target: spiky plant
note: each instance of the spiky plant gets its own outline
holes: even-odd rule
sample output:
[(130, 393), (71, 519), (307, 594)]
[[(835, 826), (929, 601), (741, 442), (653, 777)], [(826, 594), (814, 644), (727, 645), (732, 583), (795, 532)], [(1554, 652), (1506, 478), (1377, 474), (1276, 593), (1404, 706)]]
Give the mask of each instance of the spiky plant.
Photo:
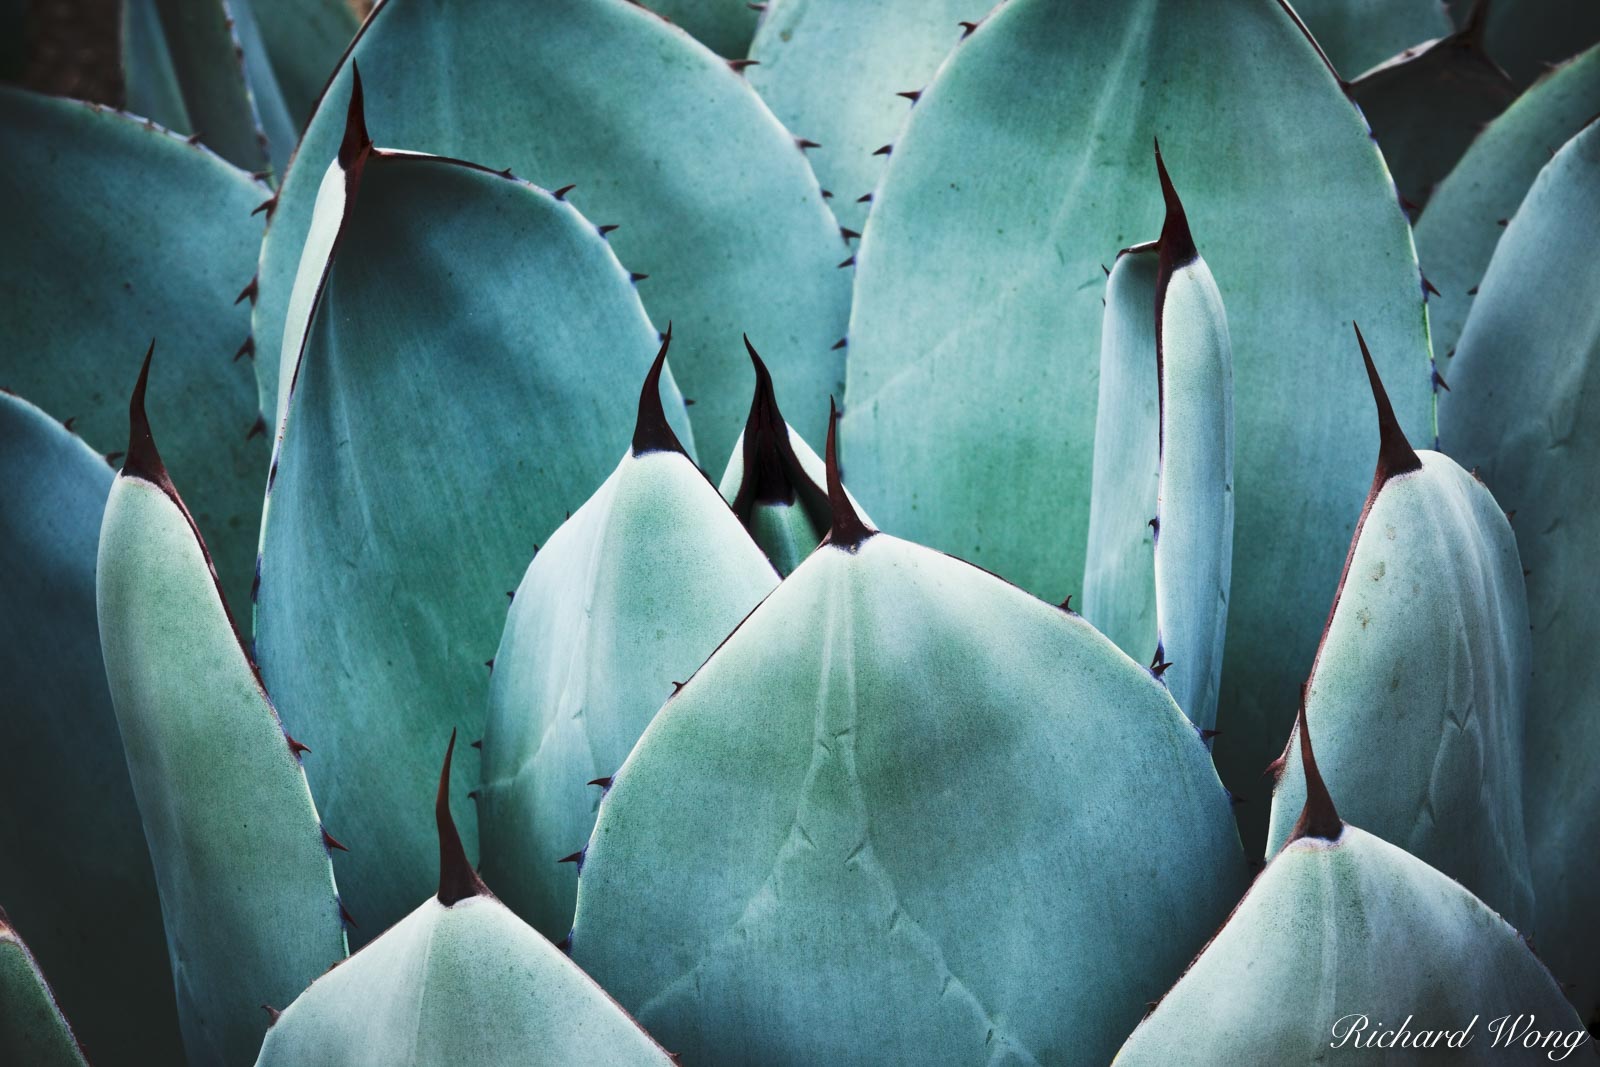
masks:
[[(1600, 1020), (1597, 607), (1600, 225), (1600, 21), (1582, 0), (1439, 4), (1434, 0), (1007, 0), (999, 6), (904, 0), (662, 0), (381, 0), (359, 28), (344, 0), (125, 0), (120, 13), (125, 110), (0, 87), (0, 385), (0, 614), (0, 1064), (306, 1065), (579, 1062), (1052, 1064), (1568, 1059)], [(481, 752), (452, 771), (458, 733)], [(16, 40), (41, 40), (35, 4)]]

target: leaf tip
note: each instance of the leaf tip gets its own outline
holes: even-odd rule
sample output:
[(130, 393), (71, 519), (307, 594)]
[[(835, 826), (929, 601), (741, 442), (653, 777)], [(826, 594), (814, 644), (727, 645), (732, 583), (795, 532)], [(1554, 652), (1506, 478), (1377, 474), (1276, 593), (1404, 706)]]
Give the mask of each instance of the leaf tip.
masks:
[(450, 810), (449, 797), (451, 768), (456, 734), (454, 728), (443, 761), (436, 800), (436, 819), (439, 843), (440, 871), (437, 899), (447, 907), (474, 896), (487, 896), (491, 895), (469, 862)]
[(660, 348), (647, 374), (641, 391), (632, 445), (632, 455), (638, 457), (652, 452), (669, 451), (688, 456), (669, 424), (661, 401), (660, 381), (672, 339), (672, 327), (671, 322), (662, 338)]

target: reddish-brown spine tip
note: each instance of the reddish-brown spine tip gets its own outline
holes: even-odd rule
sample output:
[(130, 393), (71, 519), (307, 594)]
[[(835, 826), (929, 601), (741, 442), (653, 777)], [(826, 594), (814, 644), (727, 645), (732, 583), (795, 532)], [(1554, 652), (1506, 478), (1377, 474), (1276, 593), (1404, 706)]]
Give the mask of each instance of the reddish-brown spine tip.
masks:
[(1298, 715), (1297, 725), (1304, 776), (1306, 797), (1303, 809), (1289, 837), (1290, 842), (1307, 837), (1315, 837), (1331, 841), (1337, 840), (1344, 826), (1317, 766), (1309, 734), (1305, 708), (1305, 697), (1303, 688)]
[(269, 1015), (268, 1029), (277, 1023), (282, 1014), (280, 1010), (273, 1008), (270, 1004), (263, 1003), (259, 1006)]
[(1166, 214), (1159, 240), (1160, 257), (1172, 270), (1185, 265), (1198, 257), (1185, 211), (1167, 170), (1157, 140), (1154, 147), (1158, 176), (1166, 209)]
[(341, 170), (350, 170), (356, 162), (372, 145), (365, 122), (363, 88), (358, 66), (352, 60), (352, 84), (347, 110), (346, 125), (338, 153), (338, 162)]
[(324, 845), (330, 850), (349, 851), (348, 847), (344, 845), (331, 835), (324, 827), (322, 830), (322, 834)]
[(449, 801), (450, 776), (456, 733), (454, 729), (444, 758), (436, 800), (436, 819), (439, 839), (440, 875), (437, 898), (443, 905), (450, 906), (470, 897), (491, 895), (469, 862), (450, 810)]
[(755, 372), (755, 388), (741, 443), (742, 477), (731, 508), (742, 523), (749, 527), (756, 504), (789, 505), (798, 502), (815, 527), (821, 529), (831, 522), (831, 512), (825, 491), (805, 472), (794, 451), (786, 423), (778, 406), (770, 373), (746, 334), (743, 341)]
[(124, 458), (123, 473), (166, 487), (170, 485), (170, 479), (153, 438), (146, 410), (146, 395), (155, 342), (151, 340), (129, 405), (130, 429), (129, 445)]
[(823, 544), (854, 552), (877, 531), (865, 523), (856, 511), (843, 487), (837, 455), (837, 432), (838, 410), (830, 396), (830, 414), (825, 457), (828, 499), (831, 512), (831, 528)]
[(671, 451), (688, 456), (668, 422), (660, 397), (660, 380), (672, 338), (671, 322), (662, 338), (661, 345), (642, 387), (632, 445), (632, 455), (636, 457), (654, 452)]
[(1373, 488), (1374, 492), (1394, 476), (1421, 469), (1421, 461), (1411, 446), (1399, 424), (1358, 324), (1353, 323), (1377, 411), (1380, 440), (1380, 450)]

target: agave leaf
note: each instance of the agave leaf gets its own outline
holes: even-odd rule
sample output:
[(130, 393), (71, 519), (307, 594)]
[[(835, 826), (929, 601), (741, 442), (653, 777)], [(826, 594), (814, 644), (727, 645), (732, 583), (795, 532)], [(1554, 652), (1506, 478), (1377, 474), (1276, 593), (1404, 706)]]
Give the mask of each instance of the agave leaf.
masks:
[[(1217, 750), (1225, 779), (1242, 792), (1255, 788), (1316, 645), (1313, 605), (1327, 602), (1340, 570), (1339, 539), (1372, 465), (1371, 443), (1343, 430), (1365, 398), (1330, 353), (1352, 313), (1368, 326), (1404, 425), (1422, 432), (1431, 397), (1425, 319), (1408, 226), (1366, 127), (1310, 41), (1278, 0), (1233, 0), (1224, 19), (1208, 4), (1011, 0), (959, 46), (919, 101), (891, 157), (863, 241), (851, 330), (844, 445), (854, 487), (879, 520), (917, 540), (964, 556), (1053, 601), (1081, 589), (1088, 519), (1101, 320), (1100, 271), (1106, 253), (1158, 228), (1160, 215), (1146, 183), (1147, 147), (1158, 133), (1169, 165), (1184, 176), (1185, 204), (1229, 309), (1237, 415), (1235, 543), (1260, 546), (1240, 554), (1234, 576), (1221, 704), (1227, 709)], [(1240, 811), (1251, 838), (1264, 831), (1264, 804)]]
[(1084, 615), (1136, 660), (1154, 653), (1152, 667), (1197, 728), (1210, 733), (1215, 726), (1232, 563), (1233, 511), (1232, 469), (1233, 433), (1231, 353), (1226, 315), (1213, 277), (1195, 248), (1184, 211), (1157, 152), (1157, 165), (1168, 212), (1159, 241), (1121, 252), (1107, 286), (1084, 603)]
[(0, 910), (0, 1062), (31, 1067), (88, 1067), (88, 1063), (42, 972), (30, 951), (17, 934), (4, 910)]
[[(285, 182), (262, 251), (262, 300), (255, 323), (258, 346), (278, 352), (296, 262), (306, 239), (322, 169), (337, 152), (354, 61), (368, 77), (370, 116), (390, 144), (506, 166), (552, 190), (576, 183), (573, 195), (596, 223), (621, 226), (610, 236), (624, 264), (644, 276), (639, 293), (656, 322), (675, 321), (680, 337), (673, 364), (686, 394), (695, 399), (696, 438), (705, 456), (726, 455), (744, 419), (744, 398), (726, 387), (739, 368), (738, 333), (786, 339), (786, 359), (772, 370), (785, 395), (818, 398), (841, 389), (843, 353), (831, 348), (845, 331), (850, 277), (836, 265), (849, 254), (801, 152), (738, 73), (686, 34), (626, 0), (444, 0), (384, 0), (368, 19), (311, 123)], [(447, 77), (416, 77), (420, 57)]]
[(1335, 68), (1343, 74), (1354, 76), (1418, 43), (1449, 35), (1453, 26), (1440, 0), (1299, 0), (1292, 6)]
[(248, 0), (125, 0), (123, 54), (129, 111), (148, 117), (180, 133), (194, 133), (223, 157), (246, 171), (282, 171), (296, 142), (296, 131), (263, 50)]
[[(1490, 53), (1522, 88), (1532, 84), (1553, 65), (1579, 53), (1600, 40), (1600, 6), (1586, 0), (1477, 0), (1488, 7), (1485, 30), (1487, 47)], [(1462, 20), (1470, 19), (1476, 6), (1456, 0)]]
[(1591, 503), (1600, 489), (1600, 423), (1592, 415), (1600, 389), (1600, 317), (1594, 297), (1600, 274), (1593, 252), (1600, 243), (1600, 125), (1591, 123), (1547, 163), (1514, 216), (1488, 267), (1451, 367), (1451, 390), (1440, 402), (1442, 442), (1463, 465), (1476, 467), (1513, 519), (1527, 584), (1533, 659), (1526, 741), (1526, 811), (1541, 951), (1586, 1018), (1593, 1018), (1600, 1001), (1600, 922), (1593, 905), (1600, 864), (1592, 843), (1600, 837), (1600, 788), (1590, 755), (1600, 743), (1600, 670), (1592, 651), (1600, 639), (1600, 606), (1595, 595), (1593, 551), (1600, 538), (1600, 514)]
[[(831, 515), (824, 486), (826, 481), (824, 463), (786, 421), (778, 407), (770, 373), (747, 337), (745, 343), (757, 377), (750, 412), (719, 484), (719, 491), (781, 576), (787, 576), (814, 550), (830, 529)], [(868, 523), (872, 522), (851, 496), (851, 503)]]
[(757, 63), (746, 74), (776, 115), (794, 134), (814, 143), (807, 155), (823, 187), (833, 192), (830, 204), (841, 225), (858, 232), (866, 222), (868, 200), (882, 173), (886, 156), (875, 153), (897, 135), (905, 120), (909, 100), (927, 84), (963, 33), (962, 22), (977, 22), (994, 6), (990, 0), (773, 0), (757, 32), (749, 54)]
[(0, 715), (0, 751), (14, 754), (0, 783), (0, 864), (0, 894), (51, 971), (56, 991), (101, 1065), (181, 1059), (175, 1006), (166, 961), (159, 902), (102, 665), (94, 601), (94, 563), (104, 505), (113, 475), (105, 460), (37, 407), (0, 391), (0, 573), (0, 676), (6, 679), (5, 715)]
[(436, 797), (440, 871), (438, 892), (343, 964), (318, 979), (274, 1020), (263, 1044), (257, 1067), (425, 1067), (448, 1063), (493, 1067), (564, 1063), (651, 1064), (666, 1067), (674, 1061), (556, 947), (516, 917), (483, 884), (468, 861), (448, 806), (451, 758), (456, 738), (452, 733)]
[(328, 848), (338, 844), (322, 829), (293, 740), (288, 740), (233, 623), (205, 547), (160, 458), (143, 407), (150, 364), (148, 354), (130, 408), (132, 427), (126, 462), (109, 495), (101, 534), (97, 578), (98, 614), (105, 667), (160, 893), (184, 1043), (191, 1063), (250, 1063), (266, 1027), (261, 1001), (285, 1001), (347, 952)]
[(129, 111), (154, 121), (172, 131), (187, 134), (193, 131), (155, 0), (123, 0), (121, 7), (121, 55), (125, 102)]
[(645, 6), (670, 22), (680, 26), (719, 55), (732, 59), (744, 58), (749, 50), (764, 5), (748, 3), (744, 0), (651, 0)]
[(573, 957), (661, 1040), (690, 1060), (764, 1064), (849, 1062), (869, 1048), (878, 1063), (1102, 1061), (1242, 890), (1244, 867), (1227, 800), (1201, 742), (1163, 688), (1079, 617), (1042, 603), (976, 567), (873, 530), (851, 509), (839, 483), (830, 433), (828, 484), (834, 520), (826, 543), (770, 594), (655, 717), (608, 790), (582, 865)]
[(347, 0), (251, 0), (255, 22), (289, 114), (297, 131), (308, 120), (323, 89), (359, 25), (354, 6)]
[(577, 889), (574, 866), (557, 862), (588, 841), (603, 782), (622, 762), (676, 682), (688, 677), (780, 578), (707, 479), (684, 452), (662, 416), (658, 379), (668, 351), (665, 341), (643, 389), (632, 447), (615, 471), (535, 555), (514, 596), (495, 661), (483, 747), (483, 779), (478, 808), (484, 870), (516, 912), (548, 936), (563, 937), (570, 929)]
[[(1523, 741), (1530, 659), (1527, 606), (1517, 549), (1510, 525), (1489, 491), (1445, 455), (1414, 451), (1399, 430), (1368, 356), (1382, 439), (1379, 464), (1306, 689), (1304, 715), (1317, 733), (1321, 764), (1341, 786), (1346, 813), (1378, 835), (1460, 882), (1515, 926), (1533, 935), (1534, 904), (1523, 810)], [(1284, 759), (1273, 798), (1267, 855), (1281, 849), (1305, 803), (1306, 787), (1298, 761)]]
[(1542, 78), (1487, 127), (1445, 179), (1437, 186), (1415, 228), (1415, 241), (1424, 272), (1442, 295), (1429, 301), (1430, 327), (1435, 354), (1452, 355), (1484, 271), (1509, 219), (1515, 212), (1536, 175), (1554, 152), (1600, 111), (1600, 47), (1594, 47)]
[(1457, 33), (1411, 48), (1366, 73), (1349, 85), (1349, 93), (1366, 117), (1386, 159), (1400, 195), (1413, 206), (1425, 206), (1435, 185), (1455, 166), (1479, 132), (1515, 99), (1517, 89), (1484, 48), (1481, 16)]
[[(1289, 839), (1215, 937), (1115, 1057), (1116, 1067), (1143, 1065), (1342, 1062), (1374, 1064), (1437, 1061), (1463, 1065), (1544, 1064), (1563, 1059), (1588, 1035), (1549, 974), (1511, 926), (1455, 881), (1389, 842), (1340, 819), (1312, 757), (1303, 717), (1297, 729), (1311, 795)], [(1458, 1031), (1470, 1024), (1472, 1041), (1399, 1052), (1390, 1044), (1370, 1045), (1379, 1030)], [(1557, 1047), (1504, 1040), (1527, 1030), (1556, 1035)], [(1339, 780), (1341, 798), (1356, 795)]]
[[(337, 253), (325, 260), (309, 248), (300, 283), (314, 294), (278, 446), (264, 523), (257, 605), (257, 648), (264, 676), (292, 732), (316, 749), (329, 774), (318, 797), (329, 819), (366, 846), (339, 862), (345, 899), (367, 937), (404, 916), (431, 879), (432, 837), (394, 814), (425, 785), (428, 763), (419, 749), (447, 723), (481, 732), (491, 659), (505, 622), (505, 599), (540, 541), (605, 478), (632, 423), (614, 399), (637, 388), (658, 342), (630, 280), (600, 234), (571, 204), (523, 182), (454, 160), (374, 149), (366, 136), (358, 95), (352, 99), (347, 146), (328, 174), (317, 231), (338, 234)], [(668, 378), (666, 407), (682, 440), (690, 442), (682, 400)]]
[(154, 419), (168, 427), (166, 455), (175, 477), (189, 486), (195, 519), (215, 552), (227, 594), (242, 604), (248, 593), (268, 450), (265, 435), (253, 429), (259, 408), (250, 360), (232, 358), (249, 331), (247, 310), (233, 303), (251, 274), (261, 226), (249, 213), (266, 194), (266, 188), (199, 146), (106, 108), (0, 88), (0, 124), (7, 148), (0, 156), (0, 232), (6, 233), (6, 254), (0, 257), (0, 316), (7, 342), (0, 358), (0, 381), (73, 425), (100, 452), (122, 449), (126, 428), (120, 401), (135, 370), (136, 346), (159, 334), (170, 357), (149, 401)]

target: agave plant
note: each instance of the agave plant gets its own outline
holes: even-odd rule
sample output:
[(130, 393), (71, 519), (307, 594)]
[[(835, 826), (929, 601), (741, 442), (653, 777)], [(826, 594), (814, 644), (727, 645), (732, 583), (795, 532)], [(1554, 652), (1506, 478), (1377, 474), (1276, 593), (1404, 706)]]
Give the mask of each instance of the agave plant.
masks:
[(0, 1064), (864, 1063), (1125, 1064), (1563, 1060), (1600, 1028), (1596, 605), (1600, 208), (1600, 19), (1579, 0), (1187, 1), (733, 0), (382, 0), (360, 23), (342, 0), (128, 0), (119, 8), (120, 96), (93, 103), (0, 87), (0, 385), (0, 749)]

